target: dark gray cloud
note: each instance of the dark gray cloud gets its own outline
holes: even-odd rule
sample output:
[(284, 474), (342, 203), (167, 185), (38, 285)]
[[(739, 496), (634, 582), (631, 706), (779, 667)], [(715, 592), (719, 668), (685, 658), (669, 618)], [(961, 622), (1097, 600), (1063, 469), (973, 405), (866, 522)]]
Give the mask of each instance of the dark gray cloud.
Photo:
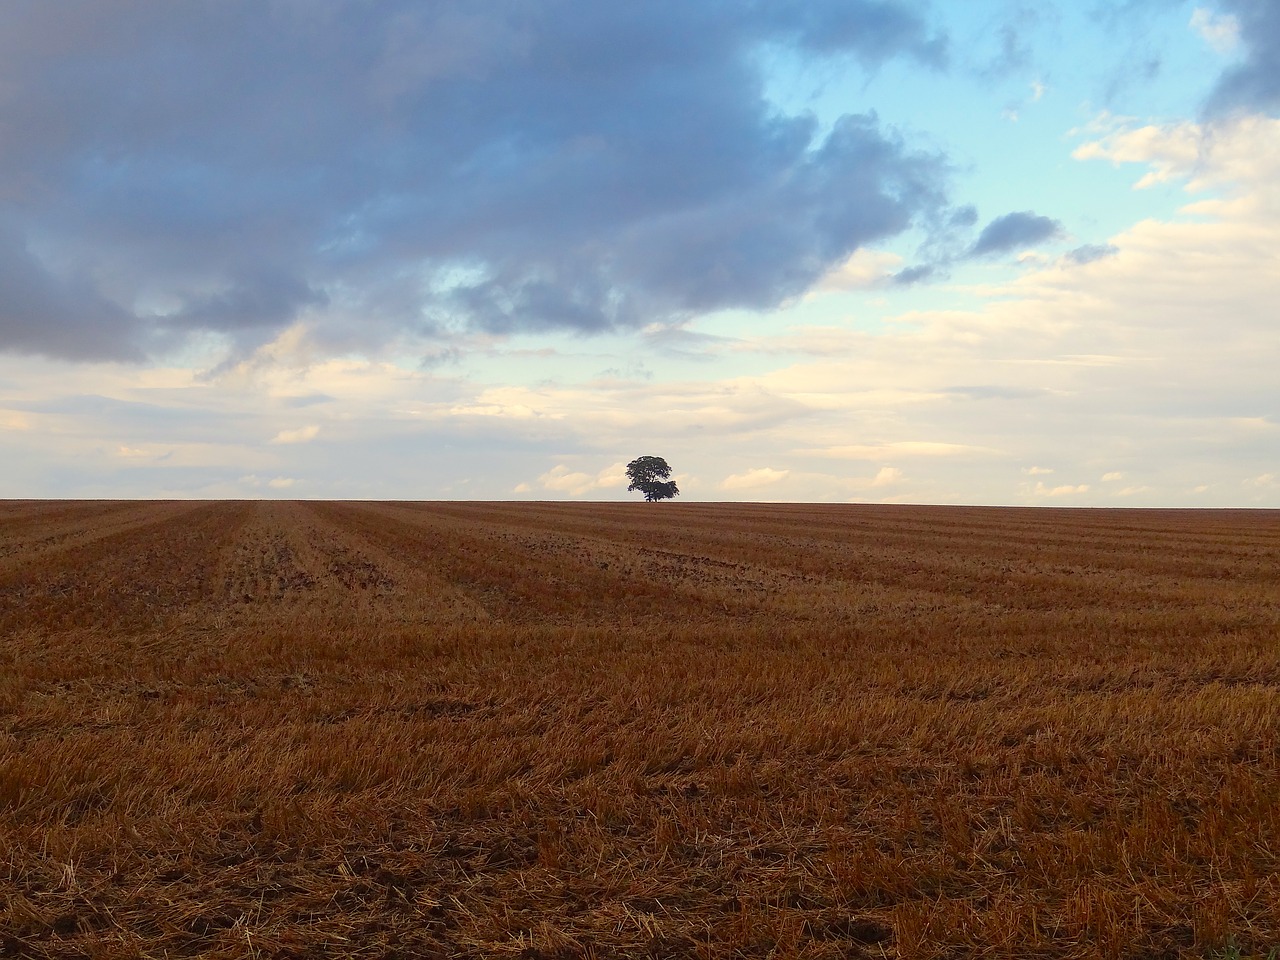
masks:
[(64, 276), (55, 276), (29, 249), (27, 243), (0, 225), (0, 346), (30, 352), (48, 352), (74, 359), (136, 359), (140, 354), (129, 342), (133, 318), (124, 310), (101, 295), (88, 277), (78, 270)]
[(1031, 211), (1009, 213), (993, 220), (985, 226), (968, 254), (973, 257), (985, 256), (1002, 253), (1063, 235), (1062, 225), (1057, 221), (1045, 216), (1038, 215)]
[(250, 276), (238, 275), (230, 277), (228, 288), (214, 293), (196, 293), (189, 298), (182, 309), (162, 317), (167, 325), (228, 331), (259, 328), (275, 329), (291, 320), (303, 307), (327, 304), (326, 296), (288, 273), (276, 274), (265, 272)]
[(275, 398), (284, 408), (303, 408), (332, 402), (336, 400), (334, 396), (321, 393), (315, 393), (302, 396)]
[(898, 286), (910, 286), (927, 281), (934, 278), (939, 268), (935, 265), (925, 264), (908, 267), (892, 275), (891, 282)]
[(336, 347), (367, 345), (404, 331), (569, 329), (586, 332), (663, 321), (727, 307), (767, 308), (795, 295), (860, 246), (944, 214), (946, 159), (914, 150), (871, 116), (849, 116), (821, 138), (811, 117), (779, 115), (763, 94), (760, 50), (782, 46), (810, 55), (852, 57), (870, 66), (898, 56), (938, 69), (948, 50), (910, 0), (801, 0), (732, 4), (701, 0), (606, 5), (590, 0), (385, 0), (227, 0), (217, 3), (0, 0), (0, 268), (0, 348), (78, 358), (127, 357), (172, 345), (194, 331), (219, 331), (244, 347), (265, 341), (304, 312)]
[(1227, 71), (1220, 79), (1209, 100), (1209, 111), (1217, 113), (1239, 109), (1275, 110), (1280, 107), (1280, 5), (1274, 0), (1225, 0), (1222, 7), (1239, 18), (1240, 36), (1245, 52), (1243, 62)]
[(1119, 248), (1111, 244), (1087, 244), (1076, 248), (1065, 254), (1065, 259), (1075, 264), (1082, 265), (1114, 256), (1119, 253)]

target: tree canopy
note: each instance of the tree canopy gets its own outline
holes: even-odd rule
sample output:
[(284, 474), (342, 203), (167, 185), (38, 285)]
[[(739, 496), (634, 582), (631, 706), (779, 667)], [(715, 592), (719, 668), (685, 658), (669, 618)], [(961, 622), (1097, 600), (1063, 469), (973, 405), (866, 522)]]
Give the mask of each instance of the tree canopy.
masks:
[(630, 462), (625, 469), (630, 482), (628, 491), (641, 491), (647, 501), (652, 501), (673, 498), (680, 493), (676, 482), (668, 479), (671, 475), (671, 469), (663, 457), (649, 456), (642, 456)]

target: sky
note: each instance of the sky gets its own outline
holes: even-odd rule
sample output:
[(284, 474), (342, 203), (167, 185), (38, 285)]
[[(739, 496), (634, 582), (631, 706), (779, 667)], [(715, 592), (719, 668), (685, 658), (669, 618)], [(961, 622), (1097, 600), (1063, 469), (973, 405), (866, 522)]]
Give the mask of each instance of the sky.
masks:
[(666, 458), (686, 500), (949, 503), (994, 505), (1280, 507), (1280, 4), (1270, 0), (965, 0), (662, 0), (623, 4), (557, 0), (0, 0), (0, 498), (247, 498), (627, 500), (625, 463), (644, 454)]

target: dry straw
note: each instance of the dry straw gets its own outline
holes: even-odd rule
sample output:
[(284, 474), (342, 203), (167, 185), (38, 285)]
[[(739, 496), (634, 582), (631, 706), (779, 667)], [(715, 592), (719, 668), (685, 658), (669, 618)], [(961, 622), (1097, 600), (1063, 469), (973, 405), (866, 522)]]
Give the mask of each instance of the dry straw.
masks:
[(1280, 941), (1280, 520), (1274, 513), (1054, 511), (835, 506), (219, 503), (7, 504), (0, 518), (0, 956), (38, 957), (1035, 958), (1262, 956)]

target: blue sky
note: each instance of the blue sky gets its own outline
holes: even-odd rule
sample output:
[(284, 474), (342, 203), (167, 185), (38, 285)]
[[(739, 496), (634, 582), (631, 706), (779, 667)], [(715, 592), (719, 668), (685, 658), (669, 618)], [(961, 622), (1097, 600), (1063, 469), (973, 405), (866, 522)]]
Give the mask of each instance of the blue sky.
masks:
[(188, 3), (0, 0), (0, 497), (260, 497), (628, 499), (622, 465), (642, 453), (667, 457), (688, 499), (862, 501), (1120, 506), (1280, 506), (1280, 338), (1272, 307), (1280, 298), (1280, 9), (1265, 0), (933, 3), (893, 0), (605, 5), (590, 2), (286, 0)]

